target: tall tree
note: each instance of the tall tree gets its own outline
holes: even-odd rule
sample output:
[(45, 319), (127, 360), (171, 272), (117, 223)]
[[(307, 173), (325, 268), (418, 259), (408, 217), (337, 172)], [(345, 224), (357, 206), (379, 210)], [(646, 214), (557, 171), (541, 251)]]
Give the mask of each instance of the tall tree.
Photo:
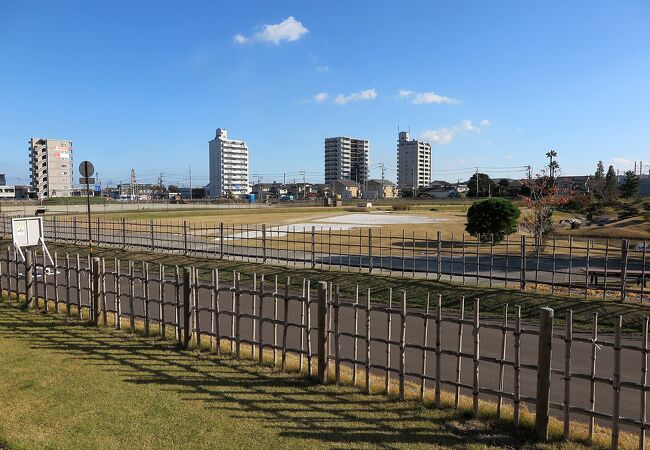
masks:
[[(496, 194), (497, 190), (495, 185), (488, 175), (483, 173), (480, 173), (472, 175), (468, 182), (468, 196), (476, 198), (477, 197), (489, 197), (492, 193)], [(478, 176), (478, 196), (477, 195), (477, 174)]]
[(550, 150), (550, 151), (546, 153), (546, 157), (549, 158), (549, 175), (552, 181), (555, 177), (555, 173), (558, 168), (559, 168), (559, 164), (552, 158), (557, 157), (557, 152), (554, 150)]
[(589, 187), (594, 197), (598, 201), (602, 201), (604, 196), (605, 174), (604, 166), (602, 161), (597, 162), (597, 168), (595, 172), (594, 177), (589, 180)]
[(629, 170), (625, 172), (625, 179), (621, 185), (620, 188), (621, 193), (624, 198), (629, 201), (629, 200), (637, 195), (640, 189), (640, 177), (633, 171)]
[(615, 202), (619, 196), (617, 182), (617, 177), (614, 169), (612, 165), (610, 165), (606, 174), (605, 179), (603, 196), (603, 200), (608, 203)]

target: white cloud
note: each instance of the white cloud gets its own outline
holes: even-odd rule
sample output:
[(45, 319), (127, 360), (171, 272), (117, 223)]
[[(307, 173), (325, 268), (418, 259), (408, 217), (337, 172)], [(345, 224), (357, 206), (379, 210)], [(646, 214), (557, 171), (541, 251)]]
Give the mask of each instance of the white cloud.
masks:
[(426, 130), (421, 134), (421, 138), (426, 141), (427, 141), (433, 145), (440, 144), (447, 144), (453, 140), (457, 132), (453, 129), (445, 128), (434, 130)]
[(398, 92), (399, 98), (406, 98), (410, 97), (413, 93), (413, 91), (407, 90), (399, 90), (399, 94)]
[(611, 160), (612, 164), (616, 168), (624, 170), (633, 169), (634, 167), (634, 162), (625, 158), (620, 157), (616, 157)]
[(261, 29), (249, 37), (237, 33), (233, 38), (234, 42), (241, 44), (252, 42), (269, 42), (278, 45), (283, 41), (293, 42), (299, 39), (309, 31), (301, 22), (291, 16), (281, 22), (276, 24), (264, 24)]
[(470, 120), (462, 120), (461, 125), (462, 129), (466, 131), (473, 131), (480, 132), (480, 130), (477, 126), (473, 125), (472, 121)]
[(249, 41), (249, 38), (248, 38), (241, 34), (237, 34), (233, 36), (233, 40), (234, 42), (239, 44), (243, 44)]
[(326, 65), (322, 65), (324, 66), (317, 66), (316, 69), (318, 72), (322, 72), (325, 73), (329, 72), (329, 67)]
[(320, 92), (313, 97), (315, 102), (321, 103), (325, 101), (329, 98), (329, 94), (326, 92)]
[(340, 94), (335, 98), (335, 102), (340, 105), (344, 105), (348, 103), (353, 101), (372, 100), (376, 98), (377, 96), (376, 90), (373, 88), (369, 89), (347, 95)]
[[(450, 128), (443, 128), (432, 130), (426, 130), (420, 134), (420, 138), (434, 145), (442, 145), (450, 143), (457, 135), (470, 132), (473, 133), (480, 133), (481, 129), (480, 127), (475, 125), (471, 120), (464, 120), (459, 124)], [(482, 124), (487, 118), (480, 122)]]
[(481, 120), (480, 124), (483, 126), (489, 126), (491, 125), (491, 121), (487, 119), (482, 119), (484, 120)]
[(412, 101), (413, 104), (459, 104), (460, 100), (440, 95), (432, 91), (433, 92), (429, 92), (417, 93), (414, 97)]

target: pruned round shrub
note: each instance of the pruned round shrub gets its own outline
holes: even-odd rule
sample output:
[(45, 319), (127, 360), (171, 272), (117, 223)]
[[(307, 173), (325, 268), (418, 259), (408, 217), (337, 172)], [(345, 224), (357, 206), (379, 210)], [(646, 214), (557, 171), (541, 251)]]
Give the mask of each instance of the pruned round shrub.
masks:
[(518, 228), (517, 222), (521, 213), (520, 209), (509, 200), (501, 198), (488, 198), (474, 203), (468, 210), (467, 215), (466, 231), (474, 236), (478, 236), (482, 242), (490, 242), (491, 238), (495, 243), (503, 240), (505, 236), (516, 232)]

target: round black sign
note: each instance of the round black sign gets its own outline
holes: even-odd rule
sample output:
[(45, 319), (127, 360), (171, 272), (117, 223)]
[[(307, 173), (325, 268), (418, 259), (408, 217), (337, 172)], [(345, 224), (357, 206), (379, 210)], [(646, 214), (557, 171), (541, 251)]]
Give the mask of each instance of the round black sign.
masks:
[(83, 177), (91, 177), (94, 173), (94, 168), (93, 164), (89, 161), (84, 161), (80, 163), (79, 168), (80, 175)]

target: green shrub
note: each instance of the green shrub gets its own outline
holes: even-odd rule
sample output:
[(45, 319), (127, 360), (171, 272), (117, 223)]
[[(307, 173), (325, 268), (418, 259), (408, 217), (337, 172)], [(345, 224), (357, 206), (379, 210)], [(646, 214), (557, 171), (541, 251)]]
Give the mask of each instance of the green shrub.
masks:
[(478, 236), (482, 242), (488, 242), (492, 239), (496, 242), (502, 241), (506, 234), (511, 234), (517, 231), (517, 221), (521, 213), (520, 209), (509, 200), (501, 198), (488, 198), (474, 203), (468, 210), (467, 215), (466, 231), (474, 236)]

